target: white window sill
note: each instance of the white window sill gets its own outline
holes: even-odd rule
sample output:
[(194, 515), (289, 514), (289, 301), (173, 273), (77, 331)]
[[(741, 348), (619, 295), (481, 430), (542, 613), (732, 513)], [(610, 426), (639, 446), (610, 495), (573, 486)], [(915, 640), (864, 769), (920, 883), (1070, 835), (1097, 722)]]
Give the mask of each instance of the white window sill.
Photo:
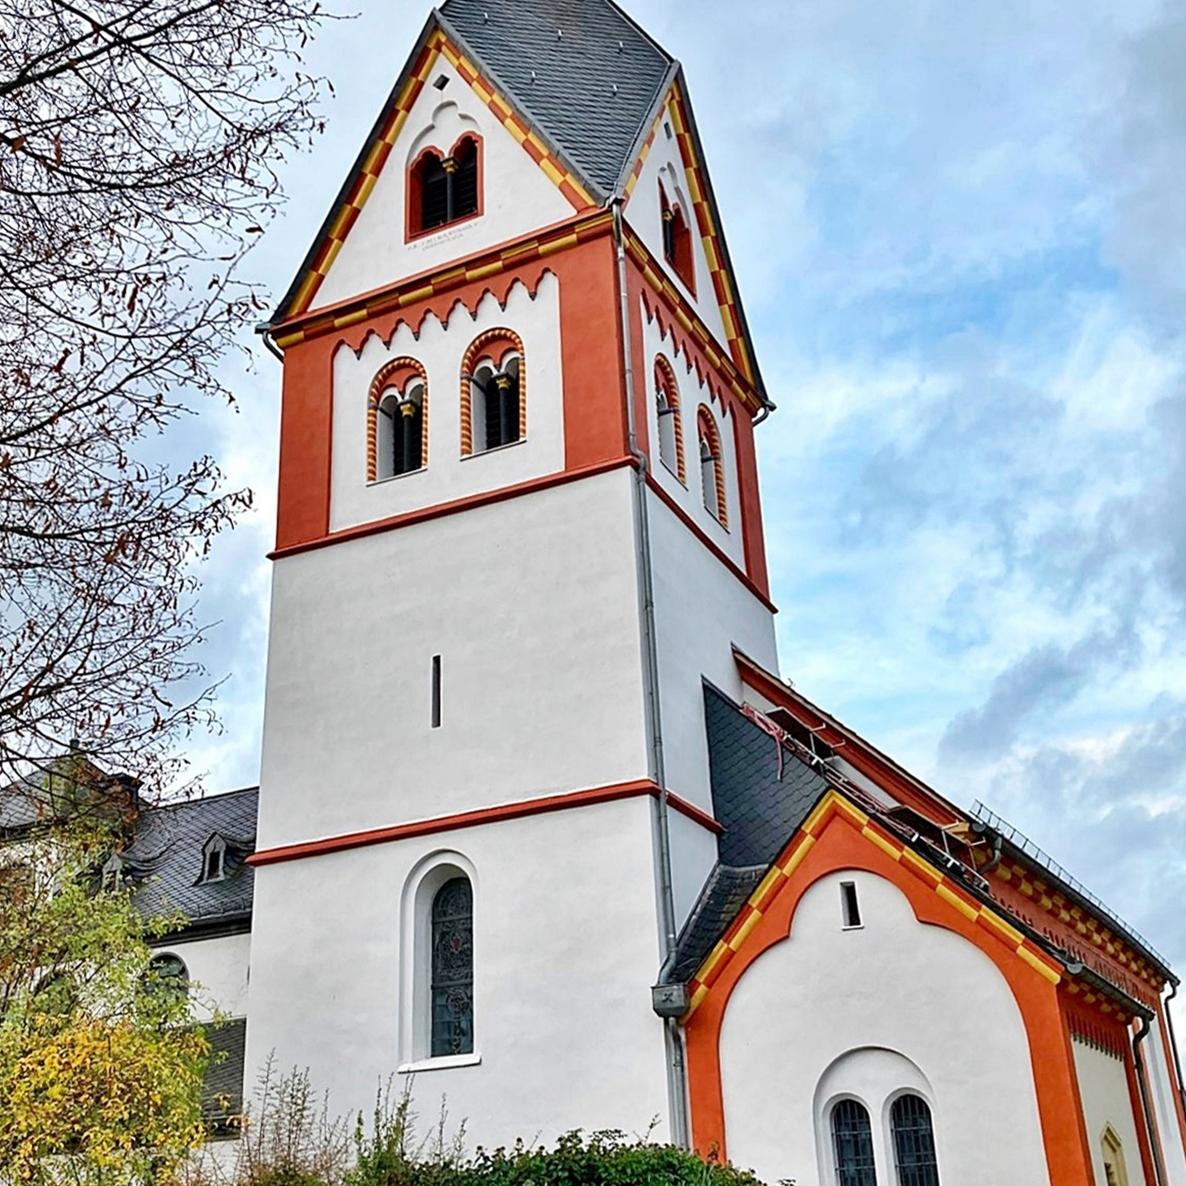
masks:
[(460, 459), (464, 461), (486, 456), (517, 447), (526, 443), (526, 436), (521, 436), (520, 438), (502, 445), (480, 450), (473, 450), (471, 453), (462, 455)]
[(480, 1052), (460, 1055), (429, 1058), (400, 1065), (397, 1069), (397, 1073), (401, 1075), (412, 1074), (480, 1065), (482, 1058)]
[(425, 472), (427, 467), (423, 465), (417, 469), (368, 481), (366, 486), (373, 487), (402, 479), (416, 476)]

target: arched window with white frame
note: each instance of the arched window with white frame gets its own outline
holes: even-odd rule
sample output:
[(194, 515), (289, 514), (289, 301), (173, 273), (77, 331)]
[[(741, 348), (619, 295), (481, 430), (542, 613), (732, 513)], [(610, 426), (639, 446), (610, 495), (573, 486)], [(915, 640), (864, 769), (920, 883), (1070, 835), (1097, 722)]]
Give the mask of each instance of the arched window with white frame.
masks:
[(372, 382), (368, 404), (367, 458), (367, 479), (373, 482), (417, 472), (427, 464), (427, 375), (421, 364), (410, 358), (399, 358), (385, 365)]
[(400, 1073), (412, 1073), (423, 1066), (463, 1066), (481, 1062), (477, 1046), (475, 935), (476, 874), (470, 862), (457, 852), (436, 852), (425, 858), (410, 874), (404, 888), (401, 910), (400, 983)]
[(891, 1129), (896, 1169), (899, 1186), (940, 1186), (931, 1107), (924, 1098), (916, 1093), (904, 1093), (894, 1100), (890, 1110)]
[(728, 525), (725, 475), (720, 432), (713, 414), (707, 406), (702, 404), (698, 409), (697, 426), (703, 506), (723, 527)]
[(852, 1098), (842, 1098), (832, 1106), (830, 1122), (837, 1186), (877, 1186), (877, 1181), (872, 1129), (869, 1113), (863, 1104)]
[(464, 457), (515, 444), (526, 436), (526, 361), (522, 340), (509, 329), (495, 329), (482, 334), (467, 350), (462, 368), (461, 415), (461, 452)]

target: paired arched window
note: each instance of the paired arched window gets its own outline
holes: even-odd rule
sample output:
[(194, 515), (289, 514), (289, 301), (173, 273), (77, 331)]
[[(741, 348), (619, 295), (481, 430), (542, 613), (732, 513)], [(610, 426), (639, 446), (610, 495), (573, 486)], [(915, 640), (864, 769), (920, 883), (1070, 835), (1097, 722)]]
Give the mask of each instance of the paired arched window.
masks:
[(471, 1054), (474, 1048), (473, 957), (473, 899), (471, 882), (464, 876), (457, 876), (445, 882), (436, 892), (432, 901), (430, 927), (430, 998), (431, 1056), (435, 1058)]
[(858, 1100), (842, 1099), (834, 1105), (831, 1115), (831, 1129), (838, 1186), (877, 1186), (871, 1122), (868, 1111)]
[(670, 201), (664, 187), (661, 182), (659, 188), (663, 239), (664, 257), (688, 289), (695, 295), (695, 273), (690, 229), (685, 215), (680, 205)]
[[(897, 1186), (940, 1186), (931, 1109), (922, 1096), (906, 1092), (894, 1100), (889, 1110), (889, 1117)], [(872, 1125), (869, 1113), (864, 1105), (855, 1099), (840, 1099), (832, 1108), (830, 1123), (837, 1182), (838, 1186), (878, 1186)]]
[(676, 475), (681, 482), (685, 482), (686, 476), (683, 447), (682, 422), (679, 394), (673, 369), (666, 358), (660, 354), (655, 361), (654, 376), (660, 459), (667, 468)]
[(891, 1108), (891, 1125), (897, 1174), (899, 1186), (939, 1186), (939, 1179), (931, 1110), (926, 1101), (919, 1095), (909, 1093), (898, 1096)]
[(424, 368), (416, 360), (401, 358), (384, 365), (372, 383), (368, 408), (367, 463), (368, 481), (375, 481), (414, 472), (424, 467), (427, 460), (427, 377)]
[(518, 442), (526, 436), (526, 375), (523, 343), (517, 335), (506, 329), (496, 329), (483, 334), (470, 347), (463, 362), (461, 401), (461, 450), (464, 457)]
[(703, 504), (706, 510), (725, 527), (728, 522), (725, 479), (720, 434), (712, 413), (704, 404), (698, 408), (697, 423)]
[(467, 135), (461, 138), (447, 157), (432, 149), (423, 153), (412, 166), (409, 178), (409, 231), (413, 236), (435, 230), (479, 213), (480, 199), (481, 146), (477, 136)]

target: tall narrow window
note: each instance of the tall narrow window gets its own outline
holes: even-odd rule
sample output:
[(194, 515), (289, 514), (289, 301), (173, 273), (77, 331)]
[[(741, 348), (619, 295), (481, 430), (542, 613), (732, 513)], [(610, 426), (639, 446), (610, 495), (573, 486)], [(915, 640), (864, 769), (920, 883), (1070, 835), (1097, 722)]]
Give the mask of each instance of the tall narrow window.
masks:
[(860, 906), (855, 883), (851, 882), (843, 882), (841, 886), (841, 894), (843, 925), (845, 929), (856, 929), (862, 926)]
[(453, 159), (457, 170), (453, 176), (452, 217), (458, 219), (471, 216), (478, 211), (478, 150), (476, 141), (466, 137), (454, 151)]
[(856, 1100), (843, 1099), (834, 1106), (831, 1117), (832, 1135), (838, 1186), (877, 1186), (876, 1174), (870, 1118), (866, 1108)]
[(441, 682), (442, 676), (440, 655), (435, 655), (432, 660), (431, 677), (431, 727), (435, 729), (441, 727), (442, 693)]
[(450, 179), (444, 159), (434, 154), (429, 154), (423, 158), (419, 166), (419, 230), (429, 230), (445, 225), (449, 220), (449, 203)]
[(471, 345), (463, 362), (461, 419), (462, 455), (470, 455), (516, 443), (525, 437), (526, 377), (522, 342), (511, 330), (490, 330)]
[(473, 907), (472, 888), (467, 877), (456, 877), (446, 882), (434, 895), (431, 913), (431, 1053), (434, 1058), (472, 1053), (474, 1048), (473, 970)]
[(712, 414), (705, 405), (700, 406), (697, 420), (703, 504), (706, 510), (723, 525), (727, 526), (727, 515), (724, 472), (719, 432)]
[(673, 371), (667, 359), (661, 355), (656, 360), (654, 370), (660, 460), (681, 482), (685, 482), (685, 469), (683, 453), (681, 413), (678, 389)]
[(1101, 1143), (1106, 1182), (1106, 1186), (1128, 1186), (1128, 1178), (1122, 1144), (1114, 1129), (1109, 1125), (1106, 1129)]
[(899, 1097), (891, 1107), (891, 1118), (896, 1166), (899, 1186), (939, 1186), (939, 1179), (931, 1111), (926, 1101), (916, 1094), (906, 1094)]

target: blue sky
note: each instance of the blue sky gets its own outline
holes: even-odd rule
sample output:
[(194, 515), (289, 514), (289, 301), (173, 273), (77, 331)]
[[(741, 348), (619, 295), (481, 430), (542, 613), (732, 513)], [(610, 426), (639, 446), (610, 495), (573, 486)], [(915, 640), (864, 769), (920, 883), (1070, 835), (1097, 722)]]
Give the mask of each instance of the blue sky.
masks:
[[(1139, 0), (1006, 0), (990, 5), (943, 5), (923, 0), (752, 0), (742, 7), (699, 0), (633, 0), (628, 9), (685, 65), (741, 288), (769, 389), (780, 409), (759, 433), (765, 517), (784, 675), (814, 699), (960, 803), (980, 798), (1027, 832), (1186, 968), (1186, 817), (1186, 203), (1181, 198), (1186, 139), (1186, 5)], [(257, 780), (278, 418), (279, 366), (244, 337), (255, 363), (227, 362), (239, 410), (208, 410), (192, 431), (222, 459), (231, 481), (257, 489), (257, 510), (205, 565), (202, 618), (213, 623), (204, 658), (222, 684), (223, 735), (191, 740), (195, 764), (213, 791)], [(325, 137), (283, 170), (291, 205), (254, 252), (251, 270), (279, 296), (302, 257), (427, 14), (426, 6), (365, 2), (357, 19), (333, 24), (309, 51), (308, 66), (333, 80)]]

